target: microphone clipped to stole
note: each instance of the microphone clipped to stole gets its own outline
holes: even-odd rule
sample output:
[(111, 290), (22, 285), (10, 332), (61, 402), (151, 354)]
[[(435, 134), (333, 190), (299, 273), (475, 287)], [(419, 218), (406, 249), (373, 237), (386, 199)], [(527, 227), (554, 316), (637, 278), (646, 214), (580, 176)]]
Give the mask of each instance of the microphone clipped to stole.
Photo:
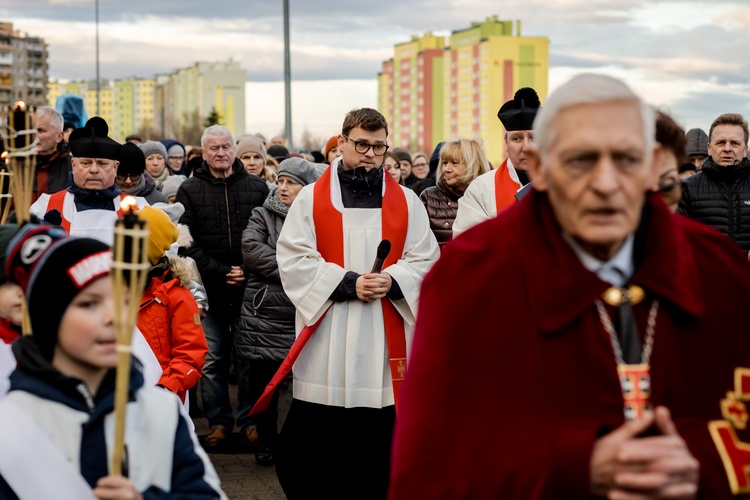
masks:
[(384, 262), (390, 252), (391, 248), (391, 242), (388, 240), (382, 240), (378, 246), (377, 251), (376, 258), (372, 268), (371, 273), (381, 273)]

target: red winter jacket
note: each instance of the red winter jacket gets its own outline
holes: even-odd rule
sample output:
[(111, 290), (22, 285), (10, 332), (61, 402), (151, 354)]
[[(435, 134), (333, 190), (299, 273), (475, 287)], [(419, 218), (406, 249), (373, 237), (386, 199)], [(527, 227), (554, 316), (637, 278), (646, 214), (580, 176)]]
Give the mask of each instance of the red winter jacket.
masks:
[(164, 268), (164, 273), (155, 277), (151, 275), (149, 285), (142, 296), (137, 325), (154, 352), (163, 370), (163, 374), (158, 383), (176, 394), (184, 401), (186, 391), (194, 386), (201, 376), (207, 351), (207, 345), (201, 325), (198, 307), (191, 293), (181, 283), (181, 279), (186, 285), (189, 281), (188, 272), (182, 263), (183, 259), (176, 257), (169, 260), (170, 269)]

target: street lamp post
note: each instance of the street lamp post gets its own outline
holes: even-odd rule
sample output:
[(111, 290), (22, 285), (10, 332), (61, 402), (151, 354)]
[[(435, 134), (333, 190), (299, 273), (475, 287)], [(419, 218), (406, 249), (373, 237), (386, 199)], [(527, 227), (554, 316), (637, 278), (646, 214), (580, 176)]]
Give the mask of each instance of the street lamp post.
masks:
[(97, 107), (96, 112), (97, 116), (101, 116), (100, 109), (100, 77), (99, 54), (99, 0), (95, 0), (95, 14), (96, 36), (96, 87)]
[(291, 80), (290, 57), (290, 39), (289, 16), (289, 0), (283, 0), (284, 26), (284, 68), (285, 90), (285, 135), (288, 141), (289, 151), (293, 150), (291, 111)]

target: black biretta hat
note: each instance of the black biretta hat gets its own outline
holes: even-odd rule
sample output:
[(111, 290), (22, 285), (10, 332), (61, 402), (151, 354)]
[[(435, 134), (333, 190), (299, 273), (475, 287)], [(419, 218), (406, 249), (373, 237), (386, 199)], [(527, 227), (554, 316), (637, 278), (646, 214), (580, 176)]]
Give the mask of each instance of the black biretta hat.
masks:
[(119, 143), (108, 137), (109, 128), (105, 120), (100, 117), (94, 117), (89, 119), (83, 128), (76, 129), (71, 133), (68, 141), (71, 152), (74, 157), (83, 158), (99, 158), (117, 160), (119, 156), (121, 147)]
[(506, 131), (512, 131), (533, 130), (533, 122), (537, 113), (541, 108), (541, 104), (537, 92), (528, 86), (515, 91), (514, 99), (507, 102), (501, 107), (497, 114)]

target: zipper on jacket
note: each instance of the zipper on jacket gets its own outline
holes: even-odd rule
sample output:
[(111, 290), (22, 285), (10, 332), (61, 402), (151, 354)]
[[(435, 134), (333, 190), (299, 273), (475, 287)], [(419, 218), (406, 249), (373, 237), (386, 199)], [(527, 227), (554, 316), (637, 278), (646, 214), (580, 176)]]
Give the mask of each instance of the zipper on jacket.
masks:
[(227, 221), (229, 242), (229, 247), (230, 253), (229, 257), (231, 263), (233, 252), (232, 238), (231, 223), (231, 216), (228, 199), (228, 193), (227, 184), (225, 180), (224, 185), (225, 197), (225, 201)]
[(87, 387), (84, 383), (81, 383), (76, 386), (77, 391), (83, 396), (87, 407), (88, 407), (90, 413), (94, 412), (95, 406), (93, 397)]

